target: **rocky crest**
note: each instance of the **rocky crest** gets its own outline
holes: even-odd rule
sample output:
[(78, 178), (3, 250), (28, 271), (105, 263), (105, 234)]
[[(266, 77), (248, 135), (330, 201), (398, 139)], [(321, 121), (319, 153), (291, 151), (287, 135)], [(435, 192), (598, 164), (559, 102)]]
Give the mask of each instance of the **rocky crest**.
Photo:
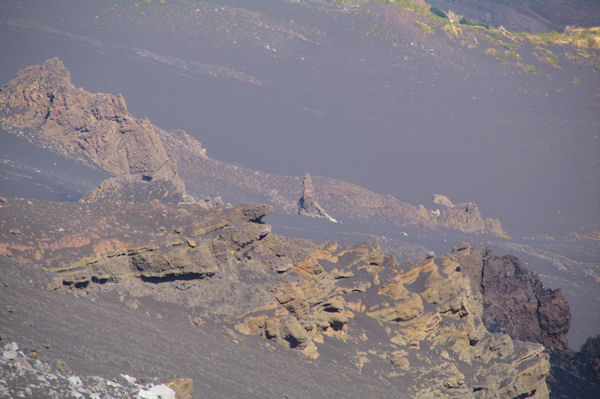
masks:
[(466, 232), (476, 232), (487, 233), (499, 236), (505, 235), (500, 222), (497, 218), (483, 218), (476, 203), (470, 202), (460, 203), (455, 205), (445, 196), (434, 193), (433, 200), (434, 203), (443, 207), (441, 210), (437, 209), (433, 212), (438, 218), (440, 224), (449, 228), (460, 230)]
[(123, 96), (100, 93), (93, 94), (77, 88), (71, 82), (70, 73), (59, 58), (48, 59), (42, 66), (33, 66), (20, 71), (15, 78), (0, 90), (0, 118), (2, 127), (18, 134), (29, 136), (29, 139), (53, 149), (66, 157), (89, 161), (116, 176), (140, 182), (150, 182), (158, 180), (168, 180), (180, 194), (185, 194), (185, 185), (178, 175), (175, 162), (169, 158), (154, 126), (147, 120), (139, 120), (129, 114)]

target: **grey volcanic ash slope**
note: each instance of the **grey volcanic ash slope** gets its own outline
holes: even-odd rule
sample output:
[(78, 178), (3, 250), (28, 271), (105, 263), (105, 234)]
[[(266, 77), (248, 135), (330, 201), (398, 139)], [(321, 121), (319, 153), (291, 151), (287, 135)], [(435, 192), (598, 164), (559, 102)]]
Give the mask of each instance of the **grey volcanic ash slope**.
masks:
[[(43, 66), (30, 67), (22, 71), (0, 91), (2, 126), (10, 132), (24, 136), (30, 141), (47, 146), (65, 157), (90, 161), (115, 176), (86, 197), (88, 200), (145, 198), (156, 198), (178, 202), (186, 193), (186, 188), (192, 194), (200, 196), (206, 183), (215, 184), (218, 193), (235, 202), (258, 201), (267, 202), (286, 212), (296, 212), (296, 203), (302, 195), (302, 183), (295, 177), (270, 175), (227, 164), (209, 158), (200, 143), (183, 131), (166, 132), (154, 126), (147, 120), (139, 120), (129, 114), (122, 96), (89, 93), (72, 85), (69, 73), (60, 60), (55, 58), (45, 62)], [(397, 225), (415, 225), (429, 228), (444, 227), (461, 231), (502, 235), (502, 227), (497, 219), (484, 219), (475, 204), (468, 203), (449, 206), (435, 212), (405, 203), (391, 196), (384, 196), (337, 179), (319, 178), (316, 192), (324, 206), (336, 217)]]
[[(213, 158), (273, 174), (333, 176), (414, 204), (426, 204), (433, 193), (440, 192), (459, 202), (474, 201), (485, 214), (501, 217), (505, 229), (513, 234), (554, 234), (596, 230), (600, 216), (594, 200), (598, 196), (597, 139), (597, 50), (523, 35), (492, 27), (487, 29), (433, 16), (421, 1), (416, 12), (402, 2), (358, 2), (357, 7), (324, 2), (244, 1), (121, 3), (60, 1), (3, 2), (0, 14), (1, 50), (9, 55), (0, 68), (5, 83), (20, 69), (58, 55), (70, 69), (77, 85), (92, 91), (123, 92), (132, 115), (149, 115), (154, 124), (168, 129), (183, 128), (207, 147)], [(207, 196), (222, 190), (208, 178), (197, 191)], [(318, 199), (321, 206), (335, 217), (335, 213)], [(319, 183), (314, 179), (318, 197)]]

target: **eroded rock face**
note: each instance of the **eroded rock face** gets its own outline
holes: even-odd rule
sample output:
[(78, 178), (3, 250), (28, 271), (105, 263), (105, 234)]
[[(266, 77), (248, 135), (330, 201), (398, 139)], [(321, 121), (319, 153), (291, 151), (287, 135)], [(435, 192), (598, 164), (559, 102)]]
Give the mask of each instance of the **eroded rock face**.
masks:
[(106, 179), (96, 188), (90, 191), (84, 196), (84, 200), (89, 202), (106, 201), (119, 201), (142, 202), (150, 201), (155, 199), (163, 202), (176, 204), (182, 202), (185, 196), (182, 191), (169, 180), (165, 179), (156, 179), (152, 181), (140, 181), (135, 177), (115, 177)]
[[(477, 205), (471, 202), (460, 203), (448, 208), (448, 202), (442, 201), (446, 207), (439, 211), (439, 222), (443, 225), (450, 228), (460, 230), (466, 232), (472, 232), (487, 233), (499, 236), (503, 236), (503, 231), (499, 220), (492, 218), (483, 218)], [(438, 197), (438, 202), (441, 201)]]
[(525, 341), (541, 343), (551, 350), (568, 350), (568, 334), (571, 316), (568, 304), (560, 289), (553, 290), (544, 288), (537, 275), (528, 271), (517, 258), (511, 256), (495, 257), (487, 246), (478, 246), (471, 248), (467, 243), (456, 248), (453, 252), (462, 262), (464, 271), (470, 278), (473, 291), (481, 293), (483, 304), (483, 320), (488, 330), (507, 333), (513, 338)]
[(319, 348), (326, 339), (339, 339), (362, 348), (356, 352), (355, 360), (357, 367), (384, 362), (393, 367), (392, 375), (405, 382), (404, 393), (411, 397), (548, 397), (545, 379), (549, 371), (548, 357), (542, 345), (514, 340), (506, 334), (488, 332), (482, 320), (481, 295), (472, 294), (469, 276), (461, 271), (460, 259), (453, 254), (434, 259), (430, 258), (408, 265), (399, 265), (376, 245), (366, 243), (349, 248), (339, 248), (336, 244), (313, 252), (289, 271), (304, 277), (301, 281), (282, 284), (273, 293), (274, 300), (270, 308), (256, 309), (236, 324), (236, 329), (243, 334), (259, 335), (302, 352), (313, 359), (319, 356)]
[[(325, 210), (344, 218), (396, 226), (414, 225), (432, 229), (443, 227), (469, 233), (504, 234), (498, 219), (482, 218), (474, 204), (431, 211), (422, 205), (414, 206), (391, 196), (378, 194), (353, 184), (336, 179), (315, 177), (316, 187), (309, 175), (305, 176), (300, 201), (298, 201), (298, 177), (272, 175), (240, 167), (209, 158), (200, 142), (182, 130), (167, 132), (153, 125), (147, 120), (135, 119), (128, 111), (123, 96), (89, 92), (73, 87), (69, 72), (58, 58), (52, 58), (41, 65), (26, 68), (0, 90), (0, 127), (69, 158), (95, 164), (116, 176), (106, 181), (86, 196), (88, 201), (136, 201), (143, 197), (142, 190), (147, 189), (149, 199), (158, 199), (163, 202), (175, 202), (186, 196), (186, 187), (191, 195), (200, 196), (205, 194), (205, 183), (210, 180), (217, 192), (229, 200), (239, 203), (266, 202), (286, 212), (326, 218), (336, 222)], [(445, 197), (446, 207), (452, 202)]]
[(147, 119), (141, 120), (130, 115), (127, 109), (124, 98), (120, 95), (87, 92), (71, 84), (70, 73), (59, 58), (48, 59), (42, 66), (33, 66), (20, 71), (15, 78), (0, 90), (0, 118), (3, 128), (16, 133), (25, 131), (34, 136), (33, 140), (40, 144), (44, 144), (67, 157), (91, 161), (113, 175), (124, 177), (134, 177), (137, 181), (168, 180), (181, 194), (185, 194), (185, 187), (177, 172), (175, 162), (169, 158), (153, 125)]

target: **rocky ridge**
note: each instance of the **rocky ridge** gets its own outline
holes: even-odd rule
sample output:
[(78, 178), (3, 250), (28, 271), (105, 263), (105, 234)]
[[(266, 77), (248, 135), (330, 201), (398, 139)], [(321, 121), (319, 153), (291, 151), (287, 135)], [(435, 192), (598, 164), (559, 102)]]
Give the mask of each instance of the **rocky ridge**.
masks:
[(273, 293), (272, 306), (257, 308), (235, 326), (240, 333), (259, 335), (300, 351), (310, 358), (318, 358), (320, 345), (332, 338), (357, 345), (355, 361), (361, 369), (370, 363), (386, 363), (392, 366), (387, 377), (397, 379), (406, 384), (411, 397), (520, 397), (548, 397), (548, 391), (544, 379), (549, 371), (548, 356), (541, 345), (514, 340), (506, 334), (488, 332), (482, 320), (483, 307), (471, 291), (469, 278), (462, 270), (458, 250), (443, 257), (399, 265), (376, 245), (366, 243), (350, 248), (341, 248), (335, 244), (312, 253), (289, 271), (306, 277), (302, 281), (282, 284)]
[[(199, 317), (189, 322), (201, 326), (204, 319), (219, 320), (233, 341), (239, 341), (245, 335), (258, 335), (324, 364), (331, 360), (331, 350), (339, 351), (340, 361), (401, 388), (409, 397), (517, 397), (521, 395), (547, 397), (548, 356), (542, 344), (517, 340), (504, 333), (489, 331), (482, 295), (473, 290), (468, 271), (482, 266), (488, 249), (463, 245), (448, 255), (399, 264), (376, 244), (364, 243), (352, 247), (290, 239), (273, 234), (261, 220), (272, 208), (256, 205), (210, 208), (200, 204), (181, 204), (175, 207), (155, 201), (147, 204), (102, 202), (94, 203), (49, 203), (8, 198), (0, 209), (2, 224), (0, 243), (4, 255), (25, 262), (33, 262), (47, 270), (50, 288), (92, 297), (101, 292), (119, 291), (125, 306), (136, 310), (142, 297), (149, 296), (160, 302), (175, 304), (192, 310)], [(527, 318), (515, 322), (530, 323)]]
[(239, 203), (262, 202), (288, 213), (297, 213), (298, 198), (303, 198), (301, 212), (318, 215), (325, 215), (332, 220), (350, 219), (401, 226), (416, 225), (428, 228), (446, 228), (471, 233), (503, 235), (502, 227), (497, 219), (483, 218), (475, 204), (467, 203), (439, 211), (435, 211), (405, 203), (390, 195), (380, 195), (356, 185), (335, 179), (318, 177), (305, 184), (297, 177), (271, 175), (228, 164), (209, 158), (201, 144), (186, 132), (179, 130), (168, 132), (154, 126), (147, 120), (139, 120), (129, 114), (122, 96), (89, 93), (74, 87), (70, 80), (70, 74), (59, 59), (53, 58), (41, 65), (24, 69), (0, 91), (0, 126), (8, 131), (53, 150), (66, 157), (92, 163), (115, 175), (84, 197), (89, 201), (119, 200), (130, 201), (154, 199), (176, 203), (184, 200), (187, 193), (199, 198), (204, 196), (207, 185)]

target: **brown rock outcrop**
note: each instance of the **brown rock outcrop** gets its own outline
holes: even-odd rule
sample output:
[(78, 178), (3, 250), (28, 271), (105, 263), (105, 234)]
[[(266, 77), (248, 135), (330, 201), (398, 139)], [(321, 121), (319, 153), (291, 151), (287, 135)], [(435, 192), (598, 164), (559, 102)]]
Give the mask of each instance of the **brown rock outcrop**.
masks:
[(59, 58), (48, 59), (42, 66), (31, 66), (19, 72), (16, 77), (0, 90), (0, 107), (1, 125), (8, 130), (18, 134), (26, 131), (30, 136), (30, 140), (47, 146), (67, 157), (91, 162), (110, 173), (122, 177), (133, 178), (141, 182), (156, 180), (168, 180), (181, 194), (185, 194), (185, 185), (178, 175), (175, 162), (169, 157), (153, 125), (146, 119), (141, 120), (129, 115), (123, 96), (100, 93), (89, 93), (71, 84), (70, 73)]
[[(490, 332), (484, 325), (484, 295), (477, 280), (473, 291), (469, 271), (481, 271), (485, 252), (474, 251), (466, 244), (447, 256), (423, 259), (400, 265), (376, 244), (366, 243), (344, 248), (334, 243), (319, 244), (276, 236), (261, 219), (273, 209), (259, 205), (208, 209), (198, 204), (179, 204), (175, 206), (154, 201), (143, 204), (132, 202), (60, 203), (8, 199), (0, 209), (0, 247), (6, 244), (13, 258), (45, 266), (54, 278), (50, 286), (60, 290), (81, 290), (90, 296), (101, 290), (116, 290), (124, 305), (134, 310), (141, 306), (138, 297), (150, 296), (157, 301), (181, 305), (194, 311), (189, 320), (197, 327), (196, 315), (231, 326), (244, 335), (257, 335), (315, 359), (334, 360), (343, 367), (356, 367), (361, 373), (374, 372), (394, 388), (401, 387), (408, 397), (547, 397), (548, 356), (541, 344), (514, 340), (508, 334)], [(246, 339), (226, 327), (227, 334), (239, 345)], [(81, 235), (86, 230), (89, 240)]]
[[(128, 112), (123, 96), (89, 92), (75, 88), (70, 79), (70, 74), (59, 59), (53, 58), (41, 65), (26, 68), (0, 90), (0, 127), (59, 153), (63, 156), (96, 165), (115, 175), (115, 179), (106, 182), (86, 196), (89, 201), (111, 200), (134, 201), (141, 199), (158, 199), (163, 202), (174, 202), (186, 194), (186, 187), (194, 196), (203, 197), (206, 193), (206, 182), (210, 181), (215, 191), (239, 203), (266, 202), (287, 212), (325, 218), (336, 222), (324, 209), (345, 218), (395, 226), (417, 225), (426, 228), (444, 227), (464, 232), (503, 235), (503, 230), (498, 219), (482, 218), (474, 204), (460, 204), (454, 207), (432, 212), (421, 205), (415, 206), (401, 201), (393, 196), (378, 194), (356, 185), (336, 179), (315, 177), (316, 187), (309, 175), (305, 176), (302, 195), (298, 202), (298, 178), (266, 174), (208, 158), (200, 142), (182, 130), (167, 132), (153, 125), (147, 120), (136, 119)], [(148, 190), (148, 198), (140, 194), (144, 188)], [(168, 181), (175, 189), (168, 188), (162, 181)], [(450, 200), (444, 201), (440, 195), (438, 200), (450, 205)]]
[(516, 339), (532, 342), (538, 342), (552, 350), (568, 350), (568, 334), (571, 316), (568, 304), (560, 289), (544, 289), (537, 275), (528, 271), (517, 258), (511, 256), (495, 257), (487, 246), (477, 246), (472, 248), (466, 243), (453, 251), (452, 256), (456, 256), (463, 266), (463, 270), (470, 278), (473, 291), (481, 295), (483, 304), (483, 319), (486, 326), (490, 331), (504, 332)]
[(440, 210), (438, 218), (439, 223), (449, 228), (471, 233), (478, 232), (483, 234), (487, 233), (499, 236), (504, 234), (499, 220), (491, 218), (483, 218), (477, 205), (472, 202), (466, 202), (457, 204), (451, 207), (446, 207)]
[[(545, 378), (549, 371), (548, 356), (541, 345), (513, 340), (506, 334), (488, 332), (482, 321), (481, 294), (472, 295), (469, 276), (461, 271), (461, 263), (451, 254), (435, 259), (429, 258), (403, 274), (393, 259), (387, 256), (375, 245), (366, 243), (349, 248), (340, 248), (335, 245), (312, 253), (291, 269), (305, 278), (299, 281), (282, 284), (273, 294), (276, 301), (270, 311), (262, 308), (242, 317), (235, 327), (241, 333), (261, 336), (300, 350), (309, 357), (316, 358), (325, 338), (333, 337), (360, 345), (363, 350), (357, 351), (354, 360), (361, 371), (366, 364), (386, 361), (396, 369), (390, 374), (407, 380), (403, 391), (410, 397), (523, 397), (546, 398), (548, 394)], [(365, 318), (378, 321), (380, 328), (364, 329)], [(368, 339), (376, 335), (376, 346)]]

